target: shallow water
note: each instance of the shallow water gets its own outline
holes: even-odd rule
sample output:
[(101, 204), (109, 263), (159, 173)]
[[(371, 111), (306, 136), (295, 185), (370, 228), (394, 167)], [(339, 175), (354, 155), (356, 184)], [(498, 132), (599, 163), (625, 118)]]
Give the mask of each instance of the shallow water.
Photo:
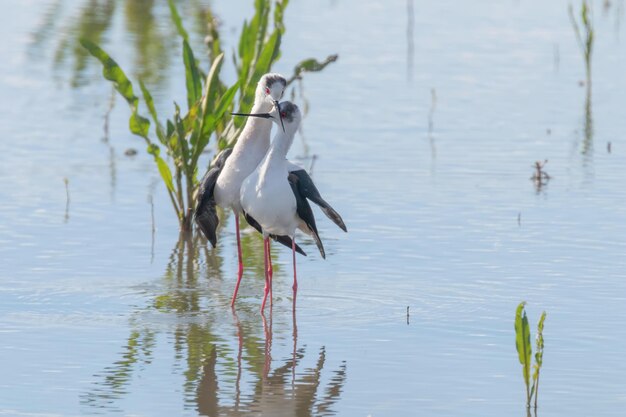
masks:
[[(70, 45), (77, 33), (102, 31), (103, 44), (131, 74), (148, 79), (162, 113), (185, 99), (179, 45), (165, 2), (45, 1), (16, 2), (0, 19), (5, 41), (0, 53), (1, 126), (0, 213), (0, 415), (30, 416), (127, 415), (140, 416), (201, 415), (482, 416), (525, 415), (525, 392), (514, 343), (513, 321), (516, 304), (526, 299), (532, 332), (542, 310), (548, 311), (538, 416), (621, 416), (626, 405), (626, 332), (622, 324), (626, 316), (625, 130), (626, 50), (623, 45), (623, 1), (615, 1), (606, 13), (596, 1), (592, 94), (579, 86), (585, 70), (567, 14), (567, 2), (477, 2), (470, 7), (450, 2), (293, 2), (288, 6), (282, 56), (274, 70), (288, 74), (301, 58), (339, 53), (339, 60), (320, 73), (305, 75), (303, 92), (311, 107), (291, 155), (307, 166), (315, 159), (313, 174), (318, 187), (345, 219), (350, 233), (344, 234), (320, 214), (318, 223), (328, 256), (322, 262), (311, 241), (304, 241), (309, 257), (298, 259), (299, 287), (296, 315), (292, 315), (290, 252), (274, 246), (276, 269), (272, 315), (258, 315), (263, 285), (259, 238), (248, 232), (244, 240), (248, 263), (235, 315), (228, 307), (237, 269), (233, 221), (228, 218), (216, 250), (179, 240), (176, 222), (152, 161), (126, 129), (128, 109), (119, 98), (111, 114), (109, 142), (103, 142), (103, 121), (111, 91), (95, 61), (82, 58)], [(252, 11), (233, 2), (215, 1), (212, 10), (221, 18), (226, 51), (233, 47), (242, 19)], [(550, 181), (540, 188), (530, 180), (534, 161), (546, 159)], [(191, 18), (199, 2), (181, 8), (198, 48), (201, 37)], [(140, 150), (134, 158), (123, 155), (127, 147)], [(413, 27), (406, 13), (413, 3)]]

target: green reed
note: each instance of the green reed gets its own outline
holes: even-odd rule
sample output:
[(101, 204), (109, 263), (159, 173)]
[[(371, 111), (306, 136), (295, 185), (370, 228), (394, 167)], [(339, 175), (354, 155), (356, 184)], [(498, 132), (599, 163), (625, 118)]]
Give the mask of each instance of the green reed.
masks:
[[(543, 331), (546, 312), (544, 311), (540, 317), (537, 327), (535, 362), (533, 366), (532, 359), (532, 349), (530, 335), (530, 329), (525, 309), (526, 302), (521, 302), (516, 309), (515, 321), (516, 343), (516, 347), (522, 370), (523, 377), (526, 388), (526, 404), (529, 409), (534, 397), (534, 407), (536, 410), (538, 395), (540, 373), (543, 361), (544, 344)], [(531, 368), (533, 371), (531, 376)]]
[[(182, 116), (180, 106), (174, 102), (174, 115), (164, 123), (160, 122), (151, 94), (142, 81), (139, 82), (145, 104), (154, 123), (157, 142), (150, 137), (151, 120), (139, 114), (140, 98), (135, 95), (133, 85), (116, 61), (97, 45), (86, 39), (81, 39), (81, 44), (103, 64), (103, 77), (113, 83), (118, 93), (125, 98), (131, 110), (129, 128), (132, 133), (143, 138), (147, 146), (147, 152), (152, 155), (178, 218), (181, 231), (191, 231), (193, 213), (195, 206), (194, 192), (197, 187), (198, 160), (221, 119), (229, 108), (238, 87), (237, 83), (222, 93), (218, 93), (216, 86), (218, 74), (223, 61), (223, 53), (214, 60), (206, 77), (201, 77), (197, 62), (187, 41), (183, 39), (183, 57), (184, 61), (188, 111)], [(166, 162), (161, 153), (161, 148), (165, 149), (171, 163)]]
[[(249, 112), (254, 102), (257, 82), (263, 74), (270, 72), (273, 65), (280, 57), (280, 45), (286, 29), (284, 22), (284, 12), (290, 0), (277, 0), (274, 4), (273, 15), (271, 8), (271, 0), (254, 0), (254, 6), (255, 12), (252, 18), (244, 21), (236, 53), (232, 57), (238, 75), (239, 87), (239, 92), (234, 105), (240, 112)], [(338, 55), (329, 55), (324, 61), (320, 62), (313, 58), (304, 59), (294, 66), (293, 74), (288, 80), (288, 86), (294, 79), (301, 79), (303, 72), (320, 72), (328, 65), (337, 60)], [(231, 118), (220, 133), (221, 138), (218, 145), (220, 149), (234, 145), (245, 123), (245, 118)], [(222, 52), (219, 34), (210, 20), (209, 27), (210, 34), (207, 38), (207, 45), (211, 56)], [(272, 13), (273, 27), (270, 27), (270, 17)]]

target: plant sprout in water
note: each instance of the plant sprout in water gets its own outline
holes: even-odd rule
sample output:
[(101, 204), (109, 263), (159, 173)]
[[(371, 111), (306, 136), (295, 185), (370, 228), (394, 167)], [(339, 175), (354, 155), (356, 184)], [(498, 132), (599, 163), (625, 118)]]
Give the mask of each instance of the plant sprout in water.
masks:
[[(516, 345), (519, 360), (522, 367), (522, 372), (526, 390), (526, 406), (530, 408), (534, 397), (534, 407), (536, 411), (537, 405), (540, 373), (543, 361), (544, 344), (543, 331), (546, 312), (544, 311), (539, 320), (537, 328), (536, 345), (535, 362), (533, 366), (532, 361), (532, 348), (530, 338), (530, 330), (525, 308), (526, 302), (521, 302), (516, 309), (515, 321)], [(531, 369), (533, 370), (531, 381)]]

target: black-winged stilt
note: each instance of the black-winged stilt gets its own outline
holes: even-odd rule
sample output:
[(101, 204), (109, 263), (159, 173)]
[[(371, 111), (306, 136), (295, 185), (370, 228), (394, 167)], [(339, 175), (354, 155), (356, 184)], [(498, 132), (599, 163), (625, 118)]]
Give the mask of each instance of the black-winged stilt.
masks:
[(269, 267), (270, 257), (270, 235), (287, 236), (291, 239), (294, 279), (293, 289), (294, 293), (294, 308), (297, 288), (295, 229), (299, 229), (313, 237), (322, 257), (325, 258), (325, 252), (317, 230), (315, 219), (307, 198), (320, 205), (325, 214), (343, 230), (347, 231), (341, 216), (327, 203), (323, 200), (308, 174), (304, 170), (290, 171), (293, 164), (286, 159), (286, 155), (292, 143), (301, 120), (301, 114), (297, 106), (290, 102), (284, 102), (276, 105), (270, 113), (237, 114), (243, 116), (252, 116), (271, 120), (281, 126), (274, 138), (267, 153), (259, 165), (243, 182), (240, 189), (241, 199), (240, 204), (248, 220), (260, 224), (264, 238), (265, 278), (266, 282), (261, 310), (265, 307), (267, 296), (271, 289), (271, 275)]
[[(238, 263), (238, 277), (230, 306), (234, 304), (243, 273), (243, 265), (240, 234), (239, 215), (242, 213), (239, 194), (242, 181), (258, 166), (270, 146), (270, 131), (273, 124), (267, 120), (253, 118), (247, 121), (234, 147), (222, 151), (201, 181), (197, 197), (198, 201), (194, 217), (197, 224), (214, 248), (217, 240), (216, 231), (219, 221), (216, 211), (216, 205), (226, 209), (232, 209), (234, 213), (237, 239)], [(254, 104), (252, 108), (253, 112), (269, 112), (275, 103), (283, 96), (286, 85), (286, 81), (284, 77), (278, 74), (269, 73), (262, 76), (257, 85)], [(291, 239), (285, 236), (271, 236), (284, 245), (291, 247)], [(298, 246), (297, 249), (300, 253), (305, 254)]]

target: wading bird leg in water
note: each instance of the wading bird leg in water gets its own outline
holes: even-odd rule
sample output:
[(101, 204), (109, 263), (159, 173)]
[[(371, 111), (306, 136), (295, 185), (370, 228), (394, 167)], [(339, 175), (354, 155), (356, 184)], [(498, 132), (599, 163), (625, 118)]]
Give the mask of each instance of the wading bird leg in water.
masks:
[(236, 299), (243, 273), (242, 252), (241, 243), (240, 230), (239, 219), (239, 215), (235, 212), (235, 220), (237, 240), (238, 260), (238, 277), (234, 292), (232, 298), (231, 303), (231, 307), (233, 307)]
[[(216, 157), (200, 183), (197, 195), (197, 205), (194, 214), (194, 218), (198, 226), (214, 248), (217, 243), (217, 230), (219, 223), (219, 217), (216, 210), (218, 206), (228, 210), (232, 210), (238, 223), (238, 214), (242, 213), (240, 198), (240, 191), (242, 183), (256, 168), (268, 152), (270, 145), (270, 134), (273, 121), (268, 119), (256, 118), (249, 120), (245, 125), (235, 146), (224, 150)], [(252, 112), (261, 113), (270, 111), (277, 106), (284, 93), (287, 83), (284, 77), (278, 74), (264, 74), (257, 84)], [(289, 248), (292, 244), (287, 236), (275, 235), (271, 237)], [(294, 175), (307, 175), (303, 169), (290, 162), (288, 172), (295, 170)], [(318, 204), (322, 204), (322, 210), (327, 210), (325, 203), (320, 197), (311, 199)], [(241, 278), (242, 256), (239, 252), (239, 271), (238, 283)], [(249, 224), (262, 233), (261, 225), (254, 221)], [(297, 247), (299, 253), (306, 255), (302, 249)], [(240, 235), (238, 231), (237, 236), (239, 244)], [(308, 185), (309, 190), (315, 188)]]
[(269, 284), (270, 307), (274, 306), (273, 305), (273, 269), (271, 255), (271, 242), (268, 238), (267, 243), (267, 247), (268, 269), (269, 280), (270, 286)]
[[(302, 116), (297, 106), (289, 102), (276, 103), (270, 113), (231, 113), (240, 116), (247, 116), (272, 119), (280, 128), (261, 163), (255, 169), (242, 183), (240, 191), (240, 203), (246, 215), (264, 234), (265, 238), (277, 236), (292, 247), (294, 270), (294, 281), (293, 285), (294, 305), (298, 286), (295, 253), (299, 246), (294, 242), (295, 230), (299, 229), (313, 237), (323, 259), (325, 253), (308, 199), (319, 202), (322, 209), (343, 231), (347, 230), (338, 213), (322, 200), (313, 183), (303, 170), (290, 171), (291, 164), (285, 157), (292, 143)], [(270, 288), (271, 292), (271, 274), (270, 276)]]
[(268, 264), (268, 255), (269, 237), (264, 237), (264, 265), (265, 281), (264, 294), (263, 301), (261, 307), (261, 313), (263, 313), (265, 306), (270, 287), (270, 283), (268, 271), (269, 271)]
[(292, 243), (293, 263), (294, 283), (292, 289), (293, 287), (293, 308), (295, 312), (296, 300), (297, 290), (298, 286), (297, 281), (296, 264), (295, 249), (295, 234), (292, 239)]

